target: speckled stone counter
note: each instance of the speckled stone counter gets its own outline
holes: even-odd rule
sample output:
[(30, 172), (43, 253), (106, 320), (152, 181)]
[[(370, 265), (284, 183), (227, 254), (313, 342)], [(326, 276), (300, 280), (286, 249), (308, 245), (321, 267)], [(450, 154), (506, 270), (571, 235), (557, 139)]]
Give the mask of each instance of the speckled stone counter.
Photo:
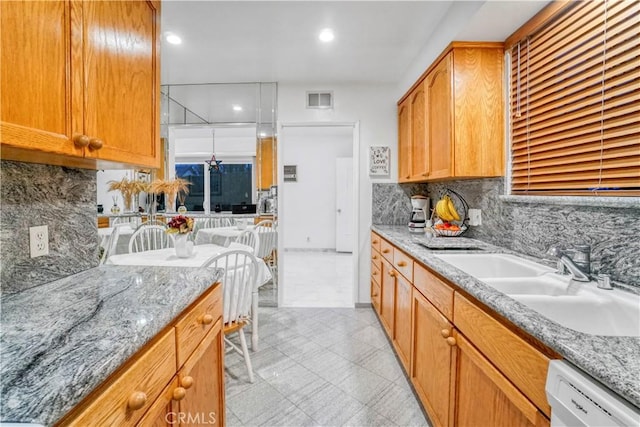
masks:
[[(640, 338), (632, 337), (597, 336), (582, 333), (561, 326), (513, 299), (432, 255), (441, 252), (428, 249), (420, 244), (428, 238), (423, 235), (418, 236), (410, 234), (405, 226), (373, 225), (372, 230), (425, 265), (432, 269), (510, 321), (560, 354), (565, 358), (601, 382), (636, 406), (640, 407)], [(514, 253), (515, 252), (483, 243), (484, 252)], [(536, 262), (550, 264), (539, 259), (523, 256)]]
[(55, 281), (2, 297), (0, 320), (1, 335), (0, 340), (0, 413), (2, 422), (34, 422), (51, 425), (71, 409), (217, 281), (222, 273), (217, 269), (101, 266)]

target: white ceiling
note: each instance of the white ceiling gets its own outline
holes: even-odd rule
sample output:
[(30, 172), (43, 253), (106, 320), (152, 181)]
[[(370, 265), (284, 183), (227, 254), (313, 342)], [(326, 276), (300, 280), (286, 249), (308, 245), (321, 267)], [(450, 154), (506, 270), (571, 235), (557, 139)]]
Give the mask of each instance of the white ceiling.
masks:
[[(253, 1), (204, 1), (166, 0), (162, 3), (162, 29), (180, 35), (184, 42), (179, 46), (162, 43), (162, 84), (273, 81), (281, 82), (400, 83), (418, 57), (429, 51), (429, 43), (436, 44), (430, 52), (441, 52), (439, 35), (446, 34), (457, 40), (503, 40), (546, 4), (547, 0), (480, 1)], [(328, 45), (318, 42), (317, 34), (325, 27), (334, 28), (336, 40)], [(455, 8), (468, 10), (464, 20), (454, 20)]]

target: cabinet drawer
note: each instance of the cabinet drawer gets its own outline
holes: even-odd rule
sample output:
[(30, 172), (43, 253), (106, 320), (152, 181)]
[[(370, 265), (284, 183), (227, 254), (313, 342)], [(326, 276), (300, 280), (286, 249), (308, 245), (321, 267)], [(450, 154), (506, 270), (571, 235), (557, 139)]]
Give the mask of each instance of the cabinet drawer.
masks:
[(174, 422), (177, 422), (176, 418), (172, 413), (177, 412), (177, 402), (174, 398), (175, 390), (179, 387), (177, 378), (175, 375), (171, 382), (164, 390), (144, 416), (137, 424), (138, 427), (166, 427)]
[(371, 300), (374, 307), (379, 314), (380, 312), (381, 293), (381, 289), (380, 285), (373, 280), (371, 280)]
[(422, 266), (415, 262), (414, 269), (414, 277), (413, 286), (417, 289), (443, 314), (451, 321), (453, 318), (453, 310), (454, 292), (452, 288)]
[(380, 247), (381, 243), (382, 240), (380, 236), (373, 232), (371, 232), (371, 244), (372, 248), (376, 250), (376, 251), (380, 251)]
[(182, 366), (198, 345), (214, 325), (222, 312), (222, 296), (221, 292), (222, 286), (217, 285), (206, 295), (201, 299), (199, 303), (183, 315), (176, 324), (177, 356), (178, 368)]
[(398, 270), (409, 282), (413, 282), (414, 263), (412, 258), (396, 248), (394, 248), (394, 259), (393, 264), (396, 270)]
[(381, 270), (376, 264), (372, 262), (371, 267), (371, 278), (379, 285), (381, 282)]
[(393, 264), (394, 247), (390, 243), (385, 240), (381, 240), (381, 246), (380, 251), (382, 256), (388, 261), (392, 264)]
[(82, 427), (90, 425), (102, 425), (133, 426), (143, 416), (173, 377), (176, 369), (175, 342), (175, 330), (170, 329), (144, 353), (136, 358), (134, 363), (117, 377), (111, 384), (76, 417), (71, 420), (68, 425)]
[(382, 261), (381, 262), (382, 257), (380, 253), (380, 252), (373, 250), (373, 247), (371, 257), (372, 263), (375, 264), (378, 269), (381, 269), (381, 265)]
[(549, 362), (549, 358), (533, 347), (461, 295), (456, 292), (454, 307), (454, 322), (457, 328), (519, 389), (546, 415), (550, 417), (550, 408), (545, 395), (545, 384)]

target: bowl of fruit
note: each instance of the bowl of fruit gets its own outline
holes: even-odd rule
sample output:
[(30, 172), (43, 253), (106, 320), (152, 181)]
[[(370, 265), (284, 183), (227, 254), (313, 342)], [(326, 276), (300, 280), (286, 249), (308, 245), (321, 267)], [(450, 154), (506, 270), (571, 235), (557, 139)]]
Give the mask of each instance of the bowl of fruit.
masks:
[[(436, 236), (451, 237), (455, 237), (464, 233), (468, 229), (465, 224), (468, 208), (465, 200), (458, 194), (451, 190), (447, 190), (446, 194), (436, 203), (434, 213), (438, 218), (432, 227), (433, 231)], [(450, 195), (451, 193), (459, 199), (458, 208), (452, 199)], [(458, 211), (460, 208), (462, 216)]]

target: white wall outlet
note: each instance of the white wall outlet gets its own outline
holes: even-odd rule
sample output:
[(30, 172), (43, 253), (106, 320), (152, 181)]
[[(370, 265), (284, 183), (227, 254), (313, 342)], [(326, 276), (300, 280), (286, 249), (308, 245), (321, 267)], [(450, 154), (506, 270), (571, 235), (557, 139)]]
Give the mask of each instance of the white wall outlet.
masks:
[(479, 209), (469, 209), (469, 225), (472, 226), (478, 226), (482, 224), (481, 215), (481, 210)]
[(30, 241), (30, 257), (33, 258), (50, 254), (49, 253), (48, 238), (48, 226), (45, 225), (41, 226), (29, 227)]

